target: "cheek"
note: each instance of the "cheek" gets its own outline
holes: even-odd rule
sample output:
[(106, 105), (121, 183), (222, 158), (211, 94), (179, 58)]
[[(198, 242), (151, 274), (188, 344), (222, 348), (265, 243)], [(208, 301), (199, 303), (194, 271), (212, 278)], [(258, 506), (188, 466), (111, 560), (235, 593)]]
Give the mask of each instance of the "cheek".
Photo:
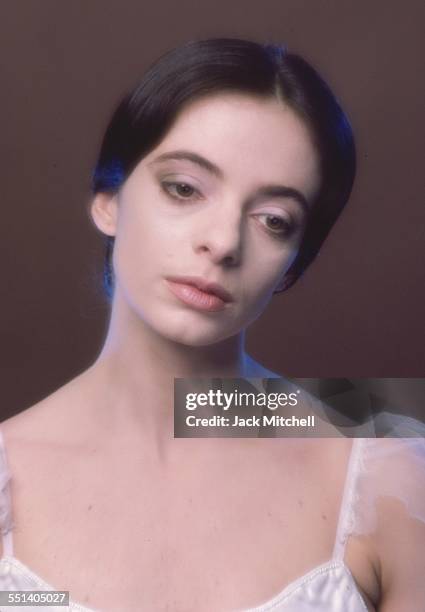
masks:
[(258, 302), (267, 301), (272, 295), (277, 285), (293, 262), (298, 252), (298, 248), (295, 246), (292, 248), (285, 248), (280, 253), (270, 254), (267, 258), (263, 251), (263, 255), (255, 260), (252, 264), (245, 280), (244, 285), (247, 289), (247, 293), (251, 296), (251, 299), (257, 299)]
[(132, 289), (145, 288), (145, 284), (153, 282), (161, 274), (178, 271), (179, 257), (179, 249), (181, 245), (181, 240), (169, 223), (158, 214), (153, 215), (151, 210), (140, 207), (128, 212), (121, 216), (116, 235), (114, 250), (114, 270), (118, 281)]

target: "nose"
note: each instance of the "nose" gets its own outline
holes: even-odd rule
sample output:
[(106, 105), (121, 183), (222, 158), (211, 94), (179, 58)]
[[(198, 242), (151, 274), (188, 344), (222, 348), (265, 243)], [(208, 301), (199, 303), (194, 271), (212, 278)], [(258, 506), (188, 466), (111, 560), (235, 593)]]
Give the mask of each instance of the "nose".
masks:
[(201, 227), (198, 227), (196, 236), (193, 242), (194, 251), (198, 254), (204, 254), (209, 257), (212, 262), (216, 264), (231, 267), (239, 265), (242, 254), (242, 244), (243, 220), (240, 212), (230, 212), (223, 207), (222, 212), (216, 209), (205, 219)]

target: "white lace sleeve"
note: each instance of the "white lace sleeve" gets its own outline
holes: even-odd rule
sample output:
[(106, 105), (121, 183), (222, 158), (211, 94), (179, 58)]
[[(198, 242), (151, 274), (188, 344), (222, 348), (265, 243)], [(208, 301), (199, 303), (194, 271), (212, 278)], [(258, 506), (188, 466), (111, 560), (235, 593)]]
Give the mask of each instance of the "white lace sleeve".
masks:
[(410, 417), (382, 413), (378, 418), (377, 425), (385, 430), (385, 438), (366, 438), (358, 441), (359, 445), (355, 470), (352, 501), (349, 524), (349, 530), (352, 535), (370, 534), (376, 531), (386, 512), (387, 504), (394, 504), (394, 500), (403, 504), (403, 512), (407, 513), (406, 518), (413, 518), (425, 523), (425, 424)]
[(9, 486), (11, 477), (10, 474), (5, 453), (2, 433), (0, 429), (0, 532), (3, 536), (10, 532), (13, 527), (13, 523), (11, 513), (11, 505), (10, 490)]

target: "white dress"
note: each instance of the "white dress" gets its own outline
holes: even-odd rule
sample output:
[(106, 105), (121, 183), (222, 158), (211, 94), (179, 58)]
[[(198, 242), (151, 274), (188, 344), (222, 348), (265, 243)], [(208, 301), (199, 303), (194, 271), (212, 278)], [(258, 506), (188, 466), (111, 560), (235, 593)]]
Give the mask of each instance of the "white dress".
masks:
[[(413, 436), (396, 438), (355, 438), (353, 442), (346, 476), (333, 553), (328, 561), (314, 568), (288, 585), (274, 597), (261, 605), (240, 612), (365, 612), (367, 607), (348, 566), (344, 563), (344, 554), (348, 538), (363, 534), (373, 533), (377, 523), (376, 502), (382, 496), (394, 497), (403, 501), (410, 517), (425, 522), (425, 441), (424, 437), (425, 427), (420, 423), (411, 419), (395, 417), (389, 436)], [(14, 556), (13, 548), (10, 483), (11, 476), (9, 472), (3, 436), (0, 428), (0, 529), (3, 539), (3, 556), (0, 562), (0, 590), (37, 590), (46, 591), (55, 589)], [(70, 593), (70, 606), (14, 606), (13, 610), (25, 611), (34, 610), (49, 612), (95, 612), (94, 608), (88, 608), (73, 601)], [(139, 610), (136, 612), (156, 612), (153, 610)]]

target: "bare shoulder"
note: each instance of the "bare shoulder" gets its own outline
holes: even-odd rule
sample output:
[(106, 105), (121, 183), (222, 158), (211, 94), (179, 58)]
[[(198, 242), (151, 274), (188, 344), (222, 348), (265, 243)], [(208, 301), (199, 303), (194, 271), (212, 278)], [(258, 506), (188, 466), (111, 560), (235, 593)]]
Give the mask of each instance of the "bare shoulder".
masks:
[[(85, 496), (95, 478), (94, 473), (99, 473), (100, 458), (90, 473), (85, 469), (87, 458), (93, 451), (90, 442), (96, 441), (95, 432), (96, 422), (90, 431), (85, 428), (83, 420), (87, 406), (91, 401), (90, 386), (84, 374), (74, 378), (46, 397), (18, 414), (3, 421), (0, 426), (4, 441), (11, 486), (11, 513), (14, 525), (14, 554), (20, 559), (41, 561), (38, 551), (48, 539), (53, 524), (60, 534), (61, 524), (75, 522), (76, 510), (79, 506), (79, 500)], [(49, 564), (46, 556), (45, 560), (48, 576)], [(39, 574), (44, 576), (42, 563)]]
[(60, 403), (55, 401), (54, 394), (38, 402), (2, 422), (1, 427), (2, 431), (9, 442), (27, 441), (38, 437), (41, 431), (48, 432), (54, 422), (51, 417), (54, 413), (54, 405)]
[[(11, 491), (11, 513), (15, 527), (26, 523), (31, 515), (32, 508), (39, 503), (39, 496), (43, 490), (42, 484), (48, 481), (53, 465), (58, 465), (57, 456), (52, 451), (51, 441), (58, 438), (60, 430), (61, 410), (64, 405), (64, 392), (61, 388), (54, 393), (19, 413), (1, 422), (0, 427), (4, 443), (7, 466), (10, 477)], [(0, 538), (0, 553), (3, 554), (2, 543)], [(16, 532), (13, 541), (16, 548)]]
[[(50, 477), (57, 476), (58, 466), (69, 465), (69, 460), (76, 448), (83, 447), (85, 439), (77, 433), (84, 430), (81, 426), (84, 402), (79, 400), (84, 397), (84, 387), (81, 377), (76, 377), (46, 397), (16, 415), (4, 420), (0, 425), (5, 447), (6, 456), (11, 478), (14, 499), (19, 498), (20, 491), (26, 491), (26, 500), (37, 495), (37, 490), (42, 491), (43, 485)], [(74, 410), (74, 406), (81, 407)]]
[(9, 444), (30, 443), (42, 442), (47, 444), (59, 439), (65, 443), (72, 421), (78, 423), (79, 411), (85, 391), (87, 371), (84, 371), (41, 400), (13, 416), (3, 421), (0, 426)]

